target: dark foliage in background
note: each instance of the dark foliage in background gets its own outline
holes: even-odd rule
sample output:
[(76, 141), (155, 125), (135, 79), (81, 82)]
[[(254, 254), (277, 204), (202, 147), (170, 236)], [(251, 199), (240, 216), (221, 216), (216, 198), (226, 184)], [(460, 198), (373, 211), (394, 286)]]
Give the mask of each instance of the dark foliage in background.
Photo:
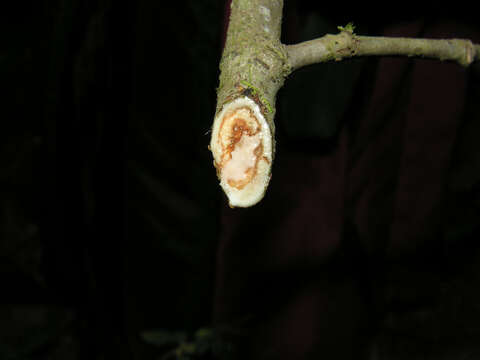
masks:
[(180, 328), (190, 331), (210, 322), (219, 193), (207, 148), (211, 115), (214, 107), (223, 5), (216, 1), (202, 2), (192, 1), (172, 3), (167, 8), (162, 2), (148, 1), (132, 2), (54, 0), (4, 4), (1, 12), (2, 48), (0, 52), (0, 66), (2, 97), (0, 141), (0, 277), (2, 284), (0, 335), (0, 359), (90, 359), (147, 358), (150, 348), (139, 339), (139, 332), (153, 327)]
[[(226, 212), (207, 146), (213, 113), (224, 24), (224, 2), (214, 0), (165, 2), (144, 0), (126, 3), (109, 0), (50, 0), (8, 3), (0, 10), (0, 80), (1, 86), (0, 137), (0, 360), (153, 359), (162, 354), (138, 336), (145, 330), (163, 329), (190, 334), (212, 323), (216, 253), (221, 230), (220, 219)], [(478, 332), (467, 318), (480, 319), (470, 298), (477, 299), (479, 249), (474, 240), (479, 232), (478, 167), (465, 166), (477, 163), (478, 147), (471, 147), (480, 131), (478, 121), (464, 121), (455, 146), (455, 157), (466, 160), (453, 165), (451, 187), (445, 200), (449, 209), (442, 243), (450, 260), (440, 285), (431, 279), (436, 276), (424, 271), (425, 294), (425, 306), (416, 312), (399, 306), (401, 316), (394, 317), (394, 330), (408, 334), (432, 305), (448, 324), (464, 324), (462, 339), (438, 332), (438, 337), (469, 342)], [(278, 100), (278, 165), (273, 174), (288, 175), (280, 156), (290, 158), (329, 155), (338, 144), (339, 130), (357, 115), (353, 110), (368, 104), (371, 80), (379, 60), (370, 59), (307, 68), (290, 77)], [(286, 0), (284, 41), (288, 43), (335, 31), (337, 26), (354, 20), (359, 33), (379, 34), (391, 23), (406, 23), (425, 18), (402, 11), (386, 18), (333, 6), (327, 13), (320, 5)], [(272, 201), (242, 222), (245, 235), (250, 227), (269, 233), (258, 224), (260, 218), (272, 227), (282, 222), (271, 209), (282, 203)], [(479, 76), (473, 70), (469, 76), (465, 118), (478, 120)], [(414, 271), (400, 267), (390, 276), (405, 289), (419, 279)], [(431, 24), (451, 15), (461, 28), (476, 28), (463, 14), (440, 12)], [(346, 227), (345, 238), (361, 247), (357, 228)], [(390, 350), (399, 345), (386, 336), (381, 343)], [(406, 301), (417, 311), (414, 295), (405, 290)], [(446, 300), (431, 305), (431, 296)], [(238, 257), (239, 265), (251, 259)], [(272, 189), (267, 197), (279, 194)], [(378, 223), (379, 232), (387, 225)]]

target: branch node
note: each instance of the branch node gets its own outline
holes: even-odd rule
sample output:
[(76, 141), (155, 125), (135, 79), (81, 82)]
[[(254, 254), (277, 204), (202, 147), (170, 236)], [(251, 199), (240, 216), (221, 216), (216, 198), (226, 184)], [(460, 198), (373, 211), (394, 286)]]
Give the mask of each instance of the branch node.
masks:
[(350, 21), (347, 25), (343, 26), (337, 26), (337, 29), (342, 32), (346, 32), (352, 35), (354, 35), (354, 31), (355, 27), (353, 23), (351, 22)]
[(473, 43), (469, 40), (465, 40), (465, 57), (460, 62), (461, 65), (465, 67), (469, 66), (474, 60), (475, 58), (475, 48)]

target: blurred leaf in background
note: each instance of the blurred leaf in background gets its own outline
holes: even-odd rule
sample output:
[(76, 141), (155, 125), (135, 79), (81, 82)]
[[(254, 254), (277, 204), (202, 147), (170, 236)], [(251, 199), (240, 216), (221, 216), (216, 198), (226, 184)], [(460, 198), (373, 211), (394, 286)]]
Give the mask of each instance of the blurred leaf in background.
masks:
[(79, 360), (79, 344), (75, 327), (75, 315), (71, 309), (50, 306), (34, 305), (1, 305), (0, 310), (1, 325), (0, 330), (0, 359), (5, 360)]

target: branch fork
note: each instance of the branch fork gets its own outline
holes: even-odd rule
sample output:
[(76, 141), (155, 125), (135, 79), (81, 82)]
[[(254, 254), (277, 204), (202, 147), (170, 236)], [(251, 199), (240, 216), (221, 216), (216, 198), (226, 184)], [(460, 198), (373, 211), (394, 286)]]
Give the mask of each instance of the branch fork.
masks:
[(333, 60), (338, 61), (355, 56), (414, 56), (454, 61), (463, 66), (467, 66), (480, 57), (480, 46), (463, 39), (449, 39), (445, 40), (377, 37), (360, 36), (355, 34), (353, 25), (339, 27), (340, 32), (333, 35), (329, 34), (317, 39), (287, 46), (280, 42), (283, 0), (232, 0), (229, 24), (225, 46), (220, 65), (220, 82), (217, 92), (217, 105), (209, 148), (212, 152), (220, 184), (228, 198), (231, 207), (247, 207), (257, 204), (264, 196), (271, 177), (271, 170), (275, 152), (275, 128), (274, 123), (276, 95), (287, 77), (291, 72), (304, 66)]

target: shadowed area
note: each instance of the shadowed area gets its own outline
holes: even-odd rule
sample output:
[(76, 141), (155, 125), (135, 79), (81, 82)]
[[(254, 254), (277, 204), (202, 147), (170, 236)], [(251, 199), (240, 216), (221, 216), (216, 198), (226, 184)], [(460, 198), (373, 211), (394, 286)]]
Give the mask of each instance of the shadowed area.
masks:
[[(477, 138), (480, 133), (480, 77), (477, 64), (467, 69), (451, 63), (409, 58), (370, 58), (306, 67), (289, 76), (277, 99), (276, 132), (277, 150), (267, 196), (252, 209), (230, 209), (219, 185), (208, 146), (216, 102), (219, 63), (229, 7), (219, 0), (170, 2), (144, 0), (127, 2), (76, 0), (9, 2), (0, 10), (0, 70), (2, 101), (0, 119), (0, 360), (158, 360), (183, 345), (177, 359), (225, 359), (475, 359), (480, 357), (480, 243), (480, 149)], [(393, 15), (380, 17), (360, 8), (285, 0), (283, 42), (290, 44), (315, 38), (353, 21), (359, 34), (371, 35), (468, 38), (480, 43), (479, 25), (462, 4), (413, 14), (413, 3), (405, 4)], [(377, 9), (389, 15), (392, 3)]]

